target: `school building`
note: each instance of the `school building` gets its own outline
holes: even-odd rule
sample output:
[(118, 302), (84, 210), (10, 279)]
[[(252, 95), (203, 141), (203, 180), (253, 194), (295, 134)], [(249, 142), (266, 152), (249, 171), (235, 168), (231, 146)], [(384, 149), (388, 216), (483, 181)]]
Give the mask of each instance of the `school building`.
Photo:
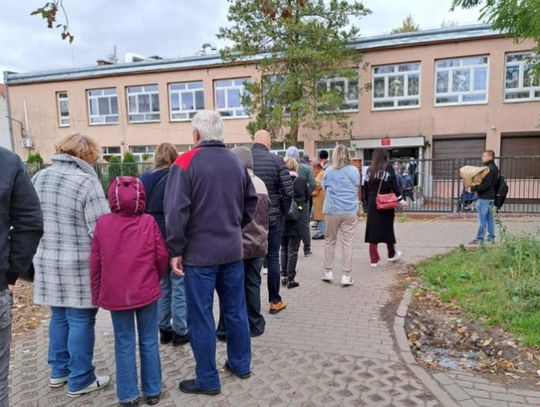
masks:
[[(350, 44), (362, 54), (368, 66), (359, 67), (360, 81), (352, 81), (341, 78), (330, 78), (320, 86), (334, 86), (343, 91), (345, 108), (353, 123), (352, 132), (338, 139), (326, 140), (307, 128), (301, 131), (299, 147), (312, 157), (319, 149), (330, 149), (338, 143), (346, 143), (358, 158), (368, 158), (371, 150), (381, 146), (390, 149), (393, 159), (424, 158), (442, 159), (478, 156), (485, 147), (503, 156), (540, 156), (540, 80), (533, 75), (529, 58), (534, 45), (531, 41), (516, 42), (483, 24), (426, 30), (410, 33), (361, 37)], [(102, 146), (105, 158), (131, 150), (139, 160), (151, 158), (156, 144), (169, 141), (184, 151), (192, 147), (190, 119), (200, 109), (216, 109), (225, 119), (227, 143), (231, 145), (250, 144), (251, 138), (245, 129), (249, 119), (241, 103), (245, 82), (258, 77), (255, 62), (224, 63), (217, 54), (181, 58), (163, 59), (155, 57), (138, 62), (110, 64), (102, 62), (96, 66), (26, 73), (5, 73), (9, 116), (18, 121), (10, 121), (14, 149), (24, 158), (31, 151), (39, 151), (47, 162), (54, 151), (54, 144), (65, 135), (78, 132), (95, 137)], [(540, 177), (540, 167), (524, 171), (523, 177)], [(287, 146), (277, 142), (273, 148), (279, 152)]]

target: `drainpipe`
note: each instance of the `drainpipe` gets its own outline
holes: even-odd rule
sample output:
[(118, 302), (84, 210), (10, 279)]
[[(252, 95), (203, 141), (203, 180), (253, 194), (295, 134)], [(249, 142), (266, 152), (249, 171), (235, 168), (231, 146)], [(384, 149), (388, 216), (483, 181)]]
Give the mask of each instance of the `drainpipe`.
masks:
[[(11, 112), (9, 94), (8, 77), (7, 79), (8, 72), (4, 70), (3, 75), (5, 89), (6, 105), (8, 115), (8, 119), (11, 115)], [(10, 138), (11, 150), (15, 151), (15, 139), (13, 133), (12, 121), (10, 119), (9, 122), (9, 134)]]

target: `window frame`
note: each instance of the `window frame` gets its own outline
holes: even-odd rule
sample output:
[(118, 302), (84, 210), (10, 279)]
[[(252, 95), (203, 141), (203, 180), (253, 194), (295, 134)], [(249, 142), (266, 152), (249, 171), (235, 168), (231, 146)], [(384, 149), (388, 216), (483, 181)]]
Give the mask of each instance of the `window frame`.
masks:
[[(150, 123), (157, 123), (161, 121), (161, 114), (160, 91), (158, 83), (150, 83), (152, 84), (134, 85), (130, 85), (125, 87), (126, 102), (127, 120), (129, 124)], [(139, 97), (142, 95), (148, 95), (149, 99), (150, 112), (139, 112)], [(131, 112), (130, 107), (130, 97), (135, 97), (136, 99), (137, 112)], [(152, 95), (157, 95), (158, 107), (158, 111), (152, 111), (153, 104), (152, 101)], [(141, 115), (145, 117), (143, 120), (132, 120), (130, 117), (134, 115)], [(141, 88), (144, 91), (130, 94), (130, 88)], [(149, 115), (158, 115), (158, 119), (147, 119), (146, 116)], [(156, 91), (147, 91), (145, 88), (148, 87), (156, 87)]]
[[(532, 56), (535, 51), (523, 51), (509, 52), (505, 53), (505, 59), (503, 81), (503, 103), (510, 103), (533, 102), (540, 101), (540, 85), (533, 87), (523, 87), (525, 68), (530, 65), (525, 61), (519, 61), (516, 63), (511, 63), (511, 67), (516, 65), (519, 67), (518, 88), (510, 88), (511, 93), (520, 93), (529, 91), (529, 97), (527, 98), (507, 99), (507, 85), (506, 76), (508, 64), (508, 57), (514, 55), (527, 55)], [(539, 96), (534, 96), (538, 91)]]
[[(137, 163), (142, 163), (146, 162), (142, 159), (144, 155), (148, 155), (150, 159), (154, 159), (155, 155), (155, 151), (157, 147), (157, 145), (130, 145), (129, 147), (129, 151), (136, 159)], [(132, 150), (135, 148), (145, 148), (145, 152), (136, 152)], [(148, 151), (150, 147), (151, 151)]]
[[(354, 100), (356, 103), (357, 107), (353, 108), (339, 109), (332, 111), (319, 110), (319, 105), (317, 108), (317, 113), (323, 114), (326, 113), (354, 113), (359, 112), (360, 108), (360, 73), (357, 68), (353, 68), (356, 72), (357, 75), (355, 79), (342, 76), (330, 76), (320, 80), (318, 84), (317, 83), (317, 88), (324, 82), (326, 86), (326, 92), (329, 92), (331, 88), (333, 82), (338, 82), (342, 81), (345, 87), (344, 94), (344, 105), (348, 104)], [(356, 99), (348, 99), (349, 89), (351, 82), (355, 82), (357, 86), (357, 95)], [(318, 94), (318, 88), (316, 93)]]
[[(57, 91), (56, 94), (56, 98), (58, 118), (58, 125), (60, 128), (64, 128), (72, 126), (71, 125), (71, 121), (69, 105), (69, 96), (67, 91)], [(61, 102), (65, 102), (67, 105), (67, 118), (62, 116)], [(64, 94), (65, 96), (66, 97), (61, 100), (60, 95)], [(67, 119), (67, 123), (63, 123), (62, 121), (63, 119)]]
[[(103, 88), (94, 88), (86, 90), (87, 98), (88, 119), (90, 127), (91, 126), (116, 125), (120, 123), (120, 116), (118, 96), (118, 91), (116, 87), (107, 87)], [(91, 110), (91, 100), (94, 99), (107, 98), (110, 110), (112, 111), (112, 107), (111, 100), (112, 97), (116, 97), (117, 112), (116, 114), (100, 115), (92, 115)], [(116, 115), (116, 121), (112, 122), (107, 122), (106, 120), (103, 122), (92, 122), (92, 117), (112, 117)], [(90, 92), (100, 91), (102, 92), (108, 90), (114, 90), (116, 95), (107, 95), (103, 94), (99, 95), (90, 95)], [(99, 101), (98, 104), (98, 112), (99, 110)]]
[[(101, 149), (101, 155), (104, 160), (109, 161), (105, 159), (106, 155), (108, 157), (116, 157), (120, 159), (121, 160), (122, 159), (122, 155), (121, 146), (102, 146)], [(107, 150), (111, 148), (118, 149), (119, 152), (117, 153), (112, 153)]]
[[(223, 120), (245, 119), (251, 117), (242, 104), (241, 100), (243, 96), (242, 91), (240, 94), (240, 107), (238, 108), (234, 107), (234, 108), (227, 107), (223, 108), (218, 108), (217, 97), (217, 93), (218, 89), (217, 84), (218, 82), (227, 81), (232, 81), (234, 82), (242, 80), (241, 88), (246, 94), (244, 83), (251, 81), (252, 77), (246, 77), (224, 78), (214, 79), (213, 84), (214, 106), (215, 111), (219, 113)], [(246, 114), (242, 115), (236, 115), (226, 116), (222, 115), (222, 112), (231, 111), (242, 111)], [(240, 88), (240, 85), (234, 85), (230, 87), (224, 87), (221, 89), (229, 89)], [(228, 106), (228, 94), (226, 91), (224, 96), (225, 96), (226, 103)]]
[[(170, 122), (188, 122), (192, 120), (191, 113), (195, 114), (204, 109), (206, 104), (205, 96), (204, 81), (202, 80), (194, 80), (192, 81), (172, 82), (168, 84), (167, 88), (168, 90), (169, 114), (169, 118)], [(201, 92), (203, 97), (203, 109), (183, 110), (173, 111), (172, 97), (174, 93), (179, 95), (179, 103), (181, 107), (181, 95), (184, 93), (191, 93), (195, 103), (197, 92)], [(190, 89), (176, 90), (172, 90), (171, 87), (175, 85), (179, 85), (183, 84), (187, 86), (195, 83), (199, 83), (203, 86), (199, 89)], [(173, 114), (183, 113), (187, 114), (187, 118), (173, 118)]]
[[(490, 54), (482, 54), (478, 55), (474, 55), (458, 57), (444, 58), (436, 59), (434, 62), (434, 106), (437, 107), (462, 106), (473, 105), (485, 105), (489, 103), (490, 68)], [(474, 67), (475, 68), (479, 68), (484, 66), (486, 69), (486, 87), (485, 91), (460, 91), (456, 92), (450, 91), (453, 84), (453, 72), (456, 70), (462, 70), (468, 68), (470, 73), (473, 73), (470, 77), (469, 90), (474, 82)], [(439, 68), (448, 72), (448, 92), (444, 93), (438, 93), (437, 89)], [(463, 95), (472, 95), (482, 93), (480, 92), (485, 92), (485, 100), (481, 101), (463, 101)], [(467, 65), (463, 65), (463, 61), (471, 58), (487, 58), (486, 64)], [(440, 68), (437, 66), (439, 62), (457, 60), (461, 63), (457, 66)], [(445, 97), (458, 96), (458, 102), (452, 102), (440, 103), (436, 101), (438, 97)]]
[[(414, 61), (410, 62), (406, 62), (377, 65), (372, 67), (371, 88), (371, 111), (405, 110), (416, 109), (421, 108), (421, 97), (422, 83), (421, 79), (422, 75), (421, 70), (421, 61)], [(401, 75), (404, 77), (404, 96), (389, 96), (389, 77)], [(408, 91), (409, 75), (413, 75), (418, 74), (418, 95), (409, 96)], [(381, 98), (375, 98), (375, 80), (378, 78), (384, 78), (385, 83), (384, 87), (385, 97)], [(418, 104), (414, 105), (399, 106), (399, 100), (409, 100), (416, 97), (418, 100)], [(404, 71), (400, 72), (399, 67), (406, 65), (419, 65), (417, 70)], [(375, 69), (382, 67), (392, 67), (394, 71), (380, 74), (375, 73)], [(376, 102), (390, 102), (391, 100), (395, 106), (379, 107), (374, 106)]]

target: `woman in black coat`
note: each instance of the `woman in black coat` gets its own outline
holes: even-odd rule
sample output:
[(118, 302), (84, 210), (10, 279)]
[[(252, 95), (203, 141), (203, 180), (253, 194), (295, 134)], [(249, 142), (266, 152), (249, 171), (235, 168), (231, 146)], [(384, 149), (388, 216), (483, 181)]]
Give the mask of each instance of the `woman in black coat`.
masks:
[(401, 252), (395, 249), (396, 240), (394, 230), (394, 226), (395, 210), (377, 210), (376, 200), (377, 194), (395, 193), (401, 205), (406, 205), (401, 196), (402, 192), (393, 167), (388, 162), (388, 158), (387, 151), (383, 149), (376, 149), (373, 153), (372, 162), (367, 172), (365, 182), (364, 191), (367, 202), (367, 221), (365, 242), (369, 244), (369, 249), (371, 264), (372, 267), (377, 267), (380, 261), (380, 257), (378, 251), (378, 243), (386, 243), (388, 252), (388, 261), (393, 262), (398, 261), (401, 256)]
[(293, 203), (293, 209), (296, 208), (298, 219), (291, 219), (287, 216), (281, 242), (281, 266), (282, 284), (290, 288), (298, 287), (299, 283), (295, 281), (299, 249), (302, 239), (303, 231), (307, 223), (309, 223), (308, 203), (311, 195), (308, 184), (306, 179), (298, 176), (298, 163), (294, 158), (286, 157), (286, 163), (293, 181), (294, 194)]

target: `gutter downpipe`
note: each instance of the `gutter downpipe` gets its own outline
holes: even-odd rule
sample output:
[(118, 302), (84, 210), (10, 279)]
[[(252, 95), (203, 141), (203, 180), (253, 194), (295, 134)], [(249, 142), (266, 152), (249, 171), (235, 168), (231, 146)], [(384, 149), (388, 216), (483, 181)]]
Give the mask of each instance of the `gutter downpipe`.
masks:
[[(8, 72), (4, 70), (3, 74), (5, 90), (6, 104), (7, 111), (8, 115), (8, 117), (11, 117), (12, 111), (11, 113), (11, 108), (9, 94), (8, 76)], [(13, 121), (9, 120), (9, 127), (10, 139), (11, 149), (14, 153), (15, 151), (15, 139), (14, 139), (12, 122)]]

